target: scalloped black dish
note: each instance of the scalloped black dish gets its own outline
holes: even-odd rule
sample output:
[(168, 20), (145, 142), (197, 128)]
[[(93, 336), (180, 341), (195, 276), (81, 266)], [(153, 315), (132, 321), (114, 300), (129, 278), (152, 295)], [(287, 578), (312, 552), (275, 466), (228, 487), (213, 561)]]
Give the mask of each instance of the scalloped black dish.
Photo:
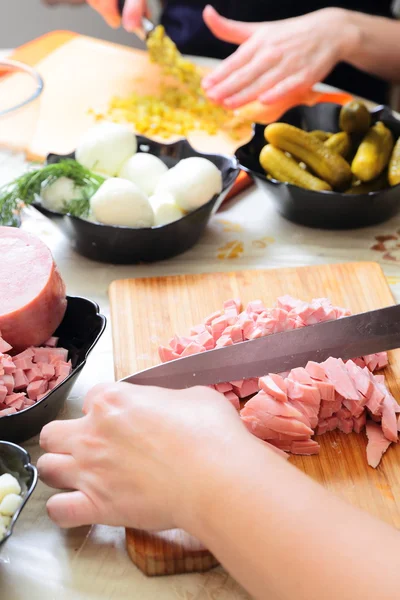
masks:
[[(153, 262), (173, 257), (186, 251), (196, 244), (204, 230), (212, 214), (216, 212), (233, 185), (239, 173), (238, 162), (235, 157), (200, 153), (195, 151), (185, 139), (171, 144), (162, 144), (143, 136), (137, 136), (138, 150), (142, 152), (148, 152), (158, 157), (170, 168), (183, 159), (194, 156), (206, 158), (215, 164), (222, 174), (223, 188), (221, 194), (215, 196), (206, 204), (175, 222), (158, 227), (138, 229), (116, 226), (103, 225), (68, 215), (59, 223), (72, 242), (74, 249), (79, 253), (93, 260), (118, 264), (131, 264), (143, 262)], [(50, 154), (47, 160), (48, 163), (58, 162), (62, 158), (73, 158), (74, 154), (63, 156)], [(35, 207), (49, 217), (61, 216), (60, 214), (45, 209), (35, 202)]]
[(0, 539), (0, 547), (11, 536), (15, 525), (22, 511), (33, 492), (37, 483), (37, 469), (31, 464), (29, 454), (22, 448), (9, 442), (0, 441), (0, 474), (9, 473), (18, 479), (21, 486), (21, 493), (23, 500), (22, 504), (13, 517), (4, 538)]
[[(348, 195), (337, 192), (316, 192), (273, 180), (268, 180), (259, 162), (259, 155), (262, 148), (266, 143), (264, 136), (265, 125), (255, 124), (254, 135), (251, 141), (236, 151), (236, 156), (242, 169), (251, 175), (258, 187), (262, 190), (267, 191), (279, 213), (290, 221), (306, 226), (325, 229), (351, 229), (375, 225), (383, 222), (397, 214), (400, 208), (400, 186), (360, 195)], [(284, 114), (279, 120), (309, 131), (319, 129), (338, 132), (338, 119), (341, 106), (333, 103), (322, 103), (311, 107), (303, 105), (295, 107)], [(380, 106), (371, 111), (373, 124), (380, 119), (392, 131), (396, 140), (400, 135), (400, 122), (388, 107)]]
[(0, 439), (13, 442), (23, 442), (38, 434), (45, 425), (56, 418), (85, 364), (88, 356), (104, 331), (106, 324), (106, 318), (99, 311), (98, 305), (88, 299), (68, 296), (67, 309), (63, 321), (55, 333), (60, 339), (59, 346), (68, 349), (72, 364), (72, 370), (70, 374), (60, 385), (56, 387), (46, 396), (35, 404), (15, 414), (0, 417)]

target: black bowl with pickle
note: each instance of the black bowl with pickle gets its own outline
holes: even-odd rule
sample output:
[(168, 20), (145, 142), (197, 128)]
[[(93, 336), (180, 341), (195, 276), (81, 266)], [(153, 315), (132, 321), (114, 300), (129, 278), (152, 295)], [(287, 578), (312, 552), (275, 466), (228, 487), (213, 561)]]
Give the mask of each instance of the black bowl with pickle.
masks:
[[(265, 137), (265, 125), (255, 124), (253, 139), (237, 150), (236, 155), (242, 169), (251, 175), (258, 187), (267, 192), (279, 213), (290, 221), (310, 227), (326, 229), (350, 229), (371, 226), (384, 222), (397, 214), (400, 208), (400, 187), (397, 183), (396, 163), (393, 150), (399, 155), (400, 121), (389, 107), (381, 106), (369, 111), (369, 123), (365, 121), (364, 104), (355, 122), (351, 110), (335, 103), (323, 103), (313, 106), (299, 105), (288, 111), (275, 123), (270, 126), (269, 141)], [(304, 148), (298, 149), (298, 141), (302, 147), (302, 139), (289, 139), (293, 131), (282, 124), (288, 124), (310, 134), (319, 141), (314, 143), (321, 150), (321, 144), (328, 145), (328, 160), (333, 153), (341, 155), (328, 165), (304, 153)], [(366, 135), (379, 145), (382, 136), (382, 151), (377, 152), (378, 160), (368, 165), (366, 174), (363, 162)], [(261, 150), (264, 167), (270, 164), (271, 172), (261, 166), (260, 159)], [(365, 181), (361, 181), (352, 170), (361, 175)], [(342, 127), (349, 131), (342, 135)], [(388, 177), (389, 162), (392, 167)], [(382, 164), (377, 164), (383, 158)], [(398, 175), (400, 181), (400, 166)]]

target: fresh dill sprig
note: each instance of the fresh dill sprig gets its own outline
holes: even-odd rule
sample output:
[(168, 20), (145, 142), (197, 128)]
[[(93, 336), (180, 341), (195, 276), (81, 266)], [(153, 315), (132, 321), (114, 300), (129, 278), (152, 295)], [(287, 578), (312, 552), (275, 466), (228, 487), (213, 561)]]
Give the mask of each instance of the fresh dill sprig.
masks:
[(32, 169), (16, 179), (0, 188), (0, 225), (17, 225), (19, 213), (24, 206), (29, 205), (39, 196), (43, 183), (50, 184), (62, 177), (67, 177), (74, 181), (76, 186), (82, 188), (82, 196), (66, 203), (64, 208), (64, 212), (75, 216), (82, 217), (88, 216), (90, 208), (90, 199), (99, 188), (105, 180), (102, 176), (93, 173), (73, 159), (65, 159), (57, 163), (47, 165), (36, 169)]

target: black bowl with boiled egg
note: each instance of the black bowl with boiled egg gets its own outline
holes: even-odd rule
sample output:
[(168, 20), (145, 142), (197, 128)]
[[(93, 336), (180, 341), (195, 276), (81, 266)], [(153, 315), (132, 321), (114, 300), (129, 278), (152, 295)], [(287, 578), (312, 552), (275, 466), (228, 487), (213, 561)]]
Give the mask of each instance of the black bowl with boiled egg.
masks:
[[(267, 195), (279, 213), (290, 221), (305, 226), (330, 230), (342, 230), (372, 226), (385, 222), (400, 211), (400, 185), (354, 195), (335, 191), (313, 191), (267, 177), (259, 161), (260, 152), (266, 143), (264, 135), (265, 125), (255, 124), (253, 128), (253, 138), (235, 152), (241, 168), (251, 176), (259, 189)], [(278, 122), (286, 123), (307, 131), (322, 130), (335, 133), (339, 131), (339, 116), (342, 106), (334, 103), (321, 103), (314, 106), (298, 105), (288, 111), (280, 118)], [(395, 141), (400, 137), (400, 121), (390, 108), (382, 105), (370, 111), (372, 125), (381, 120), (392, 133)]]
[[(14, 527), (22, 511), (36, 487), (37, 481), (37, 469), (31, 464), (29, 454), (21, 447), (9, 442), (4, 441), (0, 441), (0, 506), (6, 495), (6, 491), (20, 496), (21, 500), (11, 511), (7, 510), (7, 515), (0, 514), (0, 547), (12, 535)], [(5, 475), (10, 481), (7, 482), (8, 490), (5, 490), (4, 479)], [(12, 485), (13, 480), (17, 488)]]
[[(158, 158), (170, 169), (185, 159), (196, 157), (206, 159), (215, 165), (220, 172), (222, 181), (221, 190), (200, 206), (184, 213), (180, 218), (169, 223), (155, 226), (135, 227), (105, 224), (67, 214), (58, 222), (70, 239), (75, 250), (80, 254), (93, 260), (117, 264), (131, 264), (145, 262), (152, 262), (170, 258), (186, 251), (196, 244), (205, 229), (212, 214), (216, 212), (233, 185), (239, 173), (238, 160), (234, 157), (196, 152), (185, 139), (169, 144), (165, 144), (137, 135), (137, 153), (148, 153)], [(68, 158), (75, 158), (75, 153), (65, 156), (50, 154), (47, 159), (48, 165)], [(48, 216), (61, 216), (61, 213), (44, 208), (36, 202), (36, 207)]]

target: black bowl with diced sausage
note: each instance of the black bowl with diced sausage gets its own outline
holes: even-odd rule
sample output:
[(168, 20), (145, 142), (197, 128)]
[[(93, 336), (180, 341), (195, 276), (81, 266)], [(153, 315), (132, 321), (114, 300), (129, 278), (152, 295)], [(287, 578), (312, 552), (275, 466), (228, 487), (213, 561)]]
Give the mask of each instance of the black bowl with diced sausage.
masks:
[(12, 517), (10, 522), (3, 536), (0, 536), (0, 546), (5, 543), (8, 538), (12, 535), (14, 527), (22, 511), (36, 487), (38, 477), (36, 468), (31, 463), (30, 455), (21, 447), (9, 442), (4, 441), (0, 441), (0, 477), (4, 474), (9, 474), (17, 479), (21, 489), (20, 494), (22, 498), (21, 504)]
[(34, 404), (14, 414), (5, 415), (0, 417), (0, 439), (12, 442), (23, 442), (40, 433), (43, 426), (56, 418), (63, 406), (70, 392), (85, 364), (88, 356), (100, 338), (106, 326), (106, 319), (99, 311), (98, 305), (90, 300), (84, 298), (67, 296), (67, 308), (63, 320), (54, 334), (59, 340), (59, 347), (68, 350), (68, 356), (72, 364), (72, 369), (69, 375), (41, 399)]
[[(367, 227), (385, 222), (400, 211), (400, 185), (366, 193), (353, 195), (335, 191), (313, 191), (268, 178), (259, 161), (260, 152), (266, 143), (264, 135), (265, 125), (255, 124), (253, 137), (251, 141), (237, 150), (236, 155), (241, 168), (251, 176), (260, 190), (267, 194), (269, 199), (281, 215), (292, 222), (309, 227), (334, 230)], [(288, 111), (278, 121), (282, 123), (286, 123), (307, 131), (321, 130), (335, 133), (339, 131), (339, 117), (342, 106), (334, 103), (322, 103), (314, 106), (299, 105)], [(395, 140), (400, 137), (400, 122), (391, 109), (385, 106), (379, 106), (371, 111), (371, 124), (381, 121), (392, 133)]]

